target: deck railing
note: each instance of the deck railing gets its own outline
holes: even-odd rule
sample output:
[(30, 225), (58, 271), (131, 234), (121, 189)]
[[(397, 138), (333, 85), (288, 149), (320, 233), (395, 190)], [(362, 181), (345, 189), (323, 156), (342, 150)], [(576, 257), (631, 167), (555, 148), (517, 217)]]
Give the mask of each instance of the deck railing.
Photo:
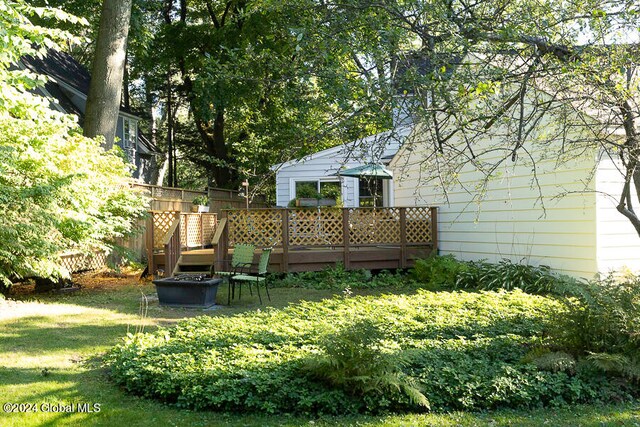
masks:
[[(187, 250), (195, 248), (203, 248), (211, 244), (218, 222), (218, 216), (214, 213), (183, 213), (176, 211), (150, 211), (147, 226), (147, 244), (149, 268), (150, 273), (155, 273), (155, 267), (153, 263), (153, 253), (162, 252), (167, 256), (167, 252), (178, 253), (178, 257), (181, 250)], [(172, 271), (165, 264), (165, 274)]]
[(346, 245), (357, 246), (375, 246), (387, 244), (420, 244), (435, 242), (435, 207), (400, 207), (398, 208), (357, 208), (279, 209), (230, 210), (223, 213), (229, 220), (229, 244), (232, 248), (237, 243), (250, 243), (257, 246), (274, 247), (333, 247)]
[(223, 211), (222, 216), (227, 218), (224, 243), (224, 247), (218, 245), (217, 252), (226, 254), (226, 250), (238, 244), (252, 244), (258, 247), (267, 247), (282, 248), (283, 258), (283, 267), (286, 271), (289, 250), (304, 248), (323, 248), (342, 249), (344, 253), (344, 263), (348, 268), (351, 248), (392, 246), (400, 249), (402, 266), (406, 264), (407, 249), (411, 247), (424, 246), (437, 247), (437, 207), (398, 207), (396, 208), (330, 208), (308, 209), (266, 209), (232, 210)]

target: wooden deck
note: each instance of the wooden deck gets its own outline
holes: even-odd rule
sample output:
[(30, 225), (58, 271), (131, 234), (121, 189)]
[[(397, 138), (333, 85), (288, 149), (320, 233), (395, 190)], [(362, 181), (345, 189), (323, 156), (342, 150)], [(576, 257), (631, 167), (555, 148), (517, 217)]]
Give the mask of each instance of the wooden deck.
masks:
[[(284, 254), (282, 248), (274, 248), (270, 259), (269, 272), (290, 272), (319, 271), (327, 267), (333, 267), (340, 263), (347, 269), (368, 269), (372, 270), (385, 269), (408, 268), (413, 267), (415, 259), (427, 257), (433, 251), (431, 247), (420, 248), (416, 247), (407, 251), (407, 258), (403, 266), (401, 248), (397, 246), (351, 248), (348, 259), (346, 263), (343, 249), (319, 248), (297, 248), (289, 251), (287, 266), (284, 261)], [(185, 251), (181, 253), (182, 263), (188, 265), (210, 266), (217, 261), (214, 248)], [(156, 253), (153, 258), (157, 269), (164, 270), (164, 253)], [(261, 250), (257, 248), (254, 260), (257, 264)], [(228, 257), (232, 256), (233, 249), (229, 249)], [(224, 269), (216, 264), (215, 269)]]
[(164, 221), (165, 235), (148, 241), (151, 248), (149, 253), (150, 271), (155, 273), (158, 268), (171, 273), (178, 264), (203, 267), (215, 264), (217, 269), (226, 269), (235, 244), (252, 244), (257, 247), (256, 260), (259, 256), (260, 248), (273, 247), (269, 271), (292, 272), (317, 271), (340, 263), (347, 269), (388, 269), (412, 267), (416, 258), (426, 257), (437, 249), (437, 208), (423, 207), (406, 208), (374, 208), (272, 209), (230, 210), (222, 212), (221, 218), (191, 218), (184, 215), (170, 216), (172, 222)]

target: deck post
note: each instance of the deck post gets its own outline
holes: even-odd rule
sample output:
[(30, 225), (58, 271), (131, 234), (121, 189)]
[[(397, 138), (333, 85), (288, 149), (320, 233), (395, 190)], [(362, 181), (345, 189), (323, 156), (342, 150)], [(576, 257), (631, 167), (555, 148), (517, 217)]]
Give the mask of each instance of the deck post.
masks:
[(432, 250), (437, 256), (438, 246), (438, 234), (437, 211), (437, 207), (430, 207), (431, 230), (431, 238)]
[(343, 208), (342, 211), (343, 233), (343, 243), (344, 257), (343, 264), (344, 262), (344, 267), (347, 271), (350, 267), (350, 238), (349, 215), (349, 208)]
[(203, 249), (205, 248), (204, 229), (204, 214), (202, 213), (200, 213), (200, 238), (201, 249)]
[(400, 232), (400, 268), (407, 268), (407, 250), (406, 227), (406, 208), (404, 207), (399, 208)]
[(146, 241), (148, 264), (148, 273), (152, 278), (155, 274), (154, 253), (154, 223), (153, 219), (154, 213), (149, 211), (149, 215), (146, 220)]
[(226, 220), (222, 222), (223, 229), (219, 239), (215, 248), (215, 268), (221, 271), (228, 271), (227, 268), (226, 263), (228, 248), (228, 224), (227, 211), (223, 210), (221, 212), (221, 220), (224, 219)]
[(281, 271), (287, 274), (289, 265), (289, 258), (288, 254), (289, 248), (289, 233), (288, 235), (289, 227), (289, 209), (283, 209), (281, 214), (282, 216), (281, 222), (282, 226), (282, 260)]

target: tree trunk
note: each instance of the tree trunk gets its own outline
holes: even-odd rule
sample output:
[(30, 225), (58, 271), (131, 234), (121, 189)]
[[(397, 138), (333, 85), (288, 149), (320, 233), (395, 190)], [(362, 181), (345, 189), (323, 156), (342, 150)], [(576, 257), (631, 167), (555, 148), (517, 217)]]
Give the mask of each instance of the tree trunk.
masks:
[(112, 149), (114, 142), (121, 97), (122, 84), (125, 64), (127, 37), (130, 23), (132, 0), (103, 0), (100, 22), (95, 54), (92, 69), (92, 75), (85, 113), (84, 134), (89, 137), (104, 136), (106, 149)]

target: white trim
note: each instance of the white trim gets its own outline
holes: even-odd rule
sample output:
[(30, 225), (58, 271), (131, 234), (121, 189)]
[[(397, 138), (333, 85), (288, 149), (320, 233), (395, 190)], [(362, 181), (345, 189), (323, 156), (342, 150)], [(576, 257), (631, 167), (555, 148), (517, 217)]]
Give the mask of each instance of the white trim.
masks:
[(344, 192), (342, 180), (337, 176), (334, 177), (330, 176), (325, 176), (321, 177), (315, 177), (293, 178), (289, 178), (289, 199), (287, 202), (296, 198), (296, 182), (317, 182), (317, 191), (320, 192), (320, 183), (327, 182), (339, 183), (341, 186), (341, 194)]
[[(384, 138), (390, 135), (394, 132), (399, 142), (413, 132), (413, 124), (405, 126), (401, 126), (396, 129), (382, 132), (358, 139), (310, 154), (300, 159), (295, 159), (291, 160), (271, 166), (270, 169), (277, 172), (284, 168), (297, 165), (302, 163), (320, 158), (323, 158), (336, 153), (351, 145), (355, 147), (360, 144), (364, 144), (368, 142), (373, 141), (380, 138)], [(387, 145), (389, 140), (385, 141)]]

